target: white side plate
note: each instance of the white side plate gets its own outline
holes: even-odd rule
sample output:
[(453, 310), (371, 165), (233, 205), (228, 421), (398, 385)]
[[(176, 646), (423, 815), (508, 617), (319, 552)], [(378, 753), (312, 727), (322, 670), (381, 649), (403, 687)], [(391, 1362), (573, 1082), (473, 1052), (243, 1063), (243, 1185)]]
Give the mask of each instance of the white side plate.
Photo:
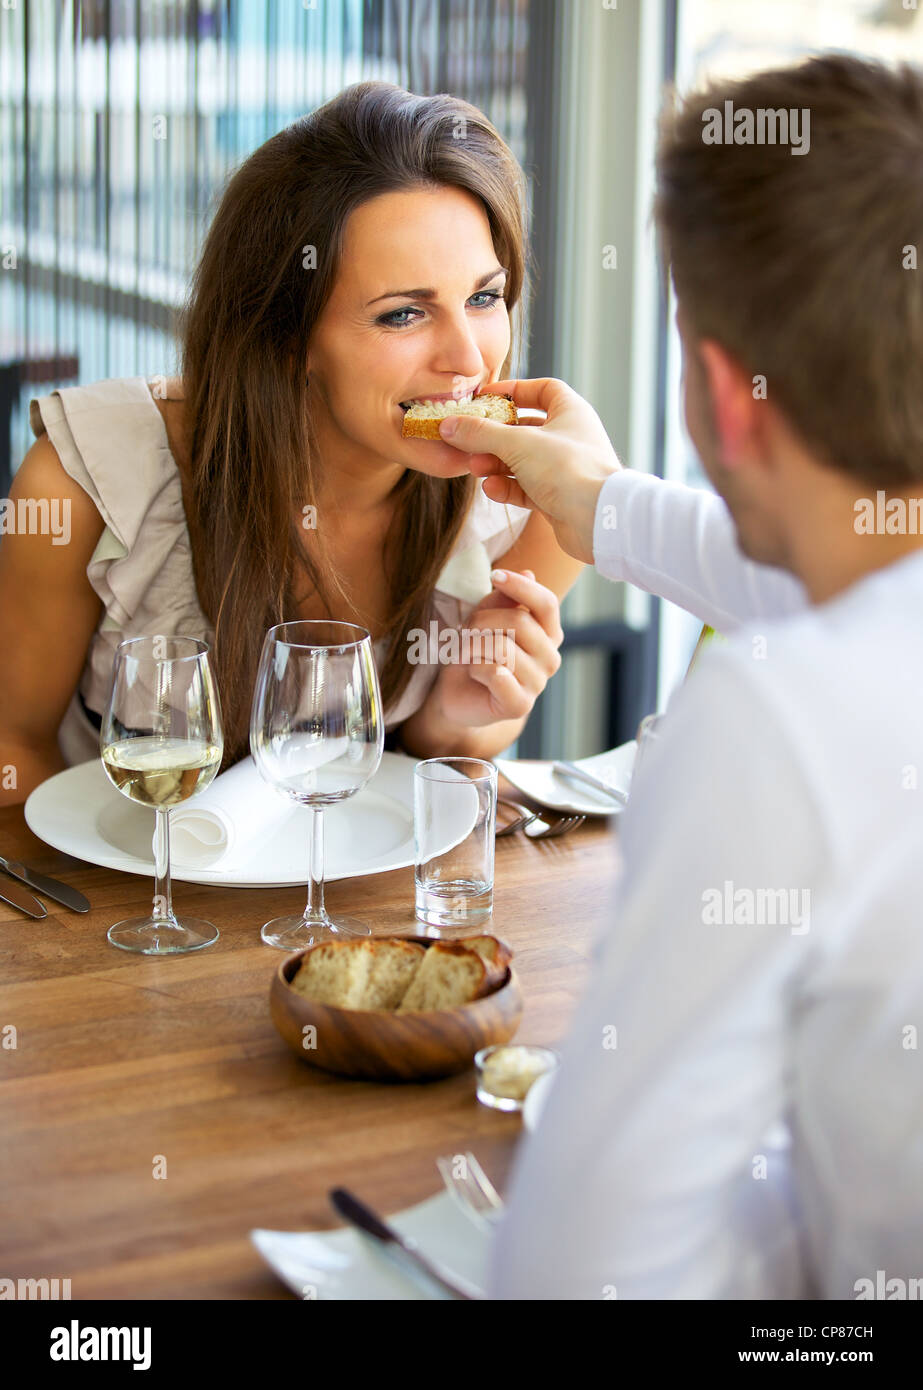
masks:
[[(551, 761), (521, 760), (494, 758), (494, 762), (500, 773), (516, 787), (542, 805), (558, 810), (586, 815), (618, 815), (624, 808), (603, 794), (597, 794), (592, 788), (553, 772)], [(633, 740), (604, 753), (575, 761), (576, 766), (612, 784), (617, 789), (628, 794), (638, 744)]]

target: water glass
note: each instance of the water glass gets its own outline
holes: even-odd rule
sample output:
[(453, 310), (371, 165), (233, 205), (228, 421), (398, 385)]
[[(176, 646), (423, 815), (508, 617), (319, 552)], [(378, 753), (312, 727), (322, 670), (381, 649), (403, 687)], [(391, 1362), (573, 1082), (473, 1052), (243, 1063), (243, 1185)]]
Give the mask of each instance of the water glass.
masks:
[(492, 915), (498, 770), (490, 763), (474, 757), (431, 758), (416, 764), (414, 775), (415, 884), (415, 916), (429, 929), (423, 934), (437, 936), (479, 931)]

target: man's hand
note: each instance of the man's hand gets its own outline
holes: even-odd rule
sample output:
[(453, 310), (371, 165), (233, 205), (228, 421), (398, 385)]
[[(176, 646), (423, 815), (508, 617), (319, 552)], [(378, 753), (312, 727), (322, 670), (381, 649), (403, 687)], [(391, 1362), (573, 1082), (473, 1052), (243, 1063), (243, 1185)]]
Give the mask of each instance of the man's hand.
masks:
[(484, 480), (484, 493), (494, 501), (538, 510), (550, 521), (560, 547), (576, 559), (592, 564), (594, 520), (599, 493), (607, 478), (622, 467), (594, 408), (560, 379), (542, 378), (488, 383), (487, 392), (512, 396), (517, 408), (545, 411), (545, 420), (522, 420), (519, 424), (531, 426), (527, 431), (485, 419), (457, 415), (440, 422), (440, 436), (454, 446), (470, 454), (469, 469)]

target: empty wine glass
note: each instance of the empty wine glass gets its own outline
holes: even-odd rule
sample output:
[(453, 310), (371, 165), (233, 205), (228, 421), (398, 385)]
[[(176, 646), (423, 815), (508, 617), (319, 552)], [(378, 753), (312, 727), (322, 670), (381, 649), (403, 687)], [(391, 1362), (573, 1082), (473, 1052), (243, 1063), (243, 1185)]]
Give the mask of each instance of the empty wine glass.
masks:
[(262, 776), (282, 795), (312, 810), (308, 858), (308, 896), (304, 914), (273, 919), (262, 926), (261, 939), (266, 943), (292, 952), (321, 940), (370, 935), (369, 925), (351, 917), (331, 919), (324, 906), (323, 810), (359, 792), (379, 768), (384, 740), (381, 699), (370, 634), (355, 624), (322, 620), (300, 620), (277, 625), (268, 631), (262, 650), (251, 715), (250, 741), (254, 761)]
[(191, 637), (143, 636), (123, 640), (116, 649), (109, 695), (100, 728), (101, 757), (108, 777), (123, 795), (156, 811), (154, 843), (155, 892), (151, 917), (120, 921), (106, 933), (111, 944), (125, 950), (152, 955), (167, 955), (199, 949), (217, 941), (219, 932), (211, 922), (190, 918), (177, 919), (173, 912), (170, 874), (169, 809), (206, 789), (216, 775), (223, 753), (223, 738), (218, 700), (205, 642)]

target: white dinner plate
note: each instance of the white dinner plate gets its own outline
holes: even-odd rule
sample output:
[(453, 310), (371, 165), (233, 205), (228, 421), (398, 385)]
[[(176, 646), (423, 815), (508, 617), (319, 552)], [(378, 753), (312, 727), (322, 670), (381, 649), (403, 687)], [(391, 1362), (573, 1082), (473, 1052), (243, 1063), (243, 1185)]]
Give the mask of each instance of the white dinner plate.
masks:
[[(64, 770), (35, 788), (23, 808), (29, 829), (53, 847), (85, 861), (121, 871), (153, 877), (152, 846), (156, 812), (126, 799), (110, 782), (99, 759)], [(413, 808), (413, 759), (385, 751), (377, 773), (360, 793), (325, 810), (325, 879), (330, 881), (407, 867), (414, 863)], [(293, 886), (306, 884), (310, 821), (308, 809), (293, 804), (282, 820), (271, 827), (271, 832), (242, 844), (232, 866), (200, 867), (174, 861), (170, 876), (179, 881), (246, 887)], [(459, 841), (472, 827), (460, 824), (454, 811), (454, 821), (445, 824), (445, 848)]]
[[(250, 1232), (252, 1243), (285, 1284), (300, 1298), (324, 1300), (416, 1300), (439, 1299), (439, 1293), (417, 1284), (373, 1243), (351, 1227), (321, 1232), (284, 1232), (259, 1229)], [(453, 1273), (482, 1290), (485, 1284), (490, 1236), (469, 1219), (445, 1191), (386, 1220), (400, 1233), (415, 1240), (421, 1252), (435, 1260), (450, 1278)]]
[[(625, 808), (603, 794), (554, 772), (552, 761), (494, 758), (494, 762), (499, 771), (510, 783), (542, 805), (553, 809), (585, 815), (617, 815)], [(608, 782), (618, 790), (628, 793), (637, 749), (636, 740), (631, 741), (620, 746), (590, 757), (574, 761), (576, 766)]]

